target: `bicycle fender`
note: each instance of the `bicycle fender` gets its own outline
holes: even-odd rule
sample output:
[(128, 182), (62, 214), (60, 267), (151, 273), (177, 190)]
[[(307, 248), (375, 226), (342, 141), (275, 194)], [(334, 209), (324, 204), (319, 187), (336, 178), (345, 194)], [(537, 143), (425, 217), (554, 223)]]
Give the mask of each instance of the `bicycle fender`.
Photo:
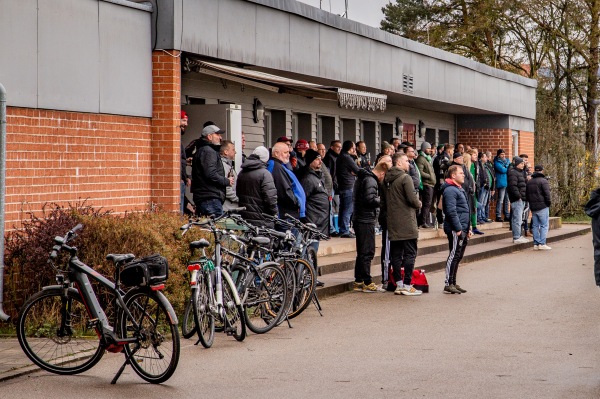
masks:
[(177, 325), (178, 323), (178, 319), (176, 314), (171, 304), (163, 293), (159, 291), (153, 291), (156, 296), (157, 300), (161, 302), (161, 303), (166, 309), (168, 313), (170, 320), (173, 325)]
[[(62, 290), (65, 288), (61, 285), (49, 285), (51, 286), (46, 286), (42, 287), (43, 292), (44, 291), (51, 290)], [(79, 295), (79, 291), (76, 289), (72, 287), (70, 287), (69, 286), (68, 291), (73, 293)]]

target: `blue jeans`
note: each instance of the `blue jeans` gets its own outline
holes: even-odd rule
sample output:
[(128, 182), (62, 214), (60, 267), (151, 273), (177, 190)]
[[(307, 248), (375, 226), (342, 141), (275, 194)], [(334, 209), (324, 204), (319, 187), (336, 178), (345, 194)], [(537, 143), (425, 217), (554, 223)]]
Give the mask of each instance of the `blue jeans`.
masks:
[(487, 217), (485, 212), (486, 206), (488, 202), (489, 190), (484, 188), (481, 188), (479, 195), (477, 206), (477, 217), (478, 221), (483, 221), (487, 220)]
[(517, 239), (521, 237), (522, 222), (524, 203), (522, 200), (517, 200), (519, 201), (511, 202), (511, 207), (512, 213), (511, 226), (513, 235), (513, 239)]
[(541, 210), (532, 212), (532, 229), (533, 239), (534, 245), (545, 245), (548, 231), (549, 227), (549, 209), (547, 207)]
[(221, 201), (219, 199), (199, 200), (198, 201), (195, 196), (194, 201), (196, 205), (196, 214), (199, 216), (219, 216), (223, 214), (223, 209)]
[(339, 195), (340, 201), (338, 221), (339, 225), (339, 231), (340, 235), (346, 235), (350, 233), (350, 224), (351, 218), (353, 211), (353, 197), (352, 199), (353, 190), (351, 189), (340, 191)]
[(509, 218), (508, 199), (508, 195), (506, 195), (506, 187), (501, 188), (497, 188), (496, 205), (496, 217), (497, 219), (502, 217), (502, 208), (504, 208), (503, 211), (506, 220)]

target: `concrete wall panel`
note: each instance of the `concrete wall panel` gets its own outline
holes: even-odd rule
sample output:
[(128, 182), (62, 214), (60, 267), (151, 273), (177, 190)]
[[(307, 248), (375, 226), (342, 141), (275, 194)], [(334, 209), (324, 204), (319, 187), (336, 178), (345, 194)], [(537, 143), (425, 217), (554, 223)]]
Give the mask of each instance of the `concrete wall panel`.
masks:
[(289, 47), (291, 56), (290, 63), (290, 71), (311, 76), (319, 76), (319, 31), (311, 21), (292, 15), (290, 17), (290, 43)]
[(347, 78), (346, 62), (347, 56), (347, 33), (334, 29), (324, 25), (319, 25), (319, 42), (320, 46), (319, 51), (319, 66), (320, 76), (330, 79), (346, 82)]
[(74, 109), (85, 112), (99, 112), (99, 67), (98, 2), (94, 0), (61, 0), (52, 2), (42, 1), (38, 3), (39, 10), (38, 19), (38, 93), (39, 97), (38, 104), (40, 108), (65, 110)]
[(140, 14), (136, 9), (127, 9), (117, 5), (101, 2), (99, 6), (100, 60), (100, 113), (148, 116), (152, 115), (152, 58), (147, 56), (151, 51), (151, 42), (150, 13)]
[(278, 12), (272, 9), (266, 8), (258, 8), (256, 16), (256, 59), (258, 64), (266, 64), (273, 65), (274, 69), (289, 70), (290, 66), (290, 17), (278, 18)]
[(369, 70), (370, 76), (370, 87), (379, 87), (385, 90), (390, 91), (392, 88), (392, 47), (376, 42), (372, 42), (370, 48), (370, 54), (369, 58), (370, 62), (370, 66)]
[(368, 86), (370, 85), (370, 72), (371, 62), (370, 58), (366, 55), (370, 54), (371, 43), (368, 39), (355, 35), (347, 35), (347, 58), (346, 62), (347, 68), (347, 79), (361, 85)]
[(0, 0), (0, 37), (4, 38), (0, 42), (0, 63), (0, 81), (7, 91), (8, 99), (8, 105), (26, 107), (37, 107), (37, 0), (24, 0), (17, 2), (13, 0)]
[[(219, 2), (212, 0), (182, 0), (182, 11), (183, 31), (187, 33), (182, 37), (182, 48), (190, 49), (187, 51), (212, 57), (218, 57), (218, 31), (217, 26), (219, 11)], [(181, 32), (181, 26), (178, 19), (176, 20), (175, 27), (175, 31)], [(203, 20), (203, 24), (198, 22)]]
[(250, 3), (233, 0), (218, 0), (219, 8), (218, 22), (216, 27), (212, 26), (218, 30), (218, 54), (219, 58), (252, 64), (256, 64), (256, 21), (257, 7)]

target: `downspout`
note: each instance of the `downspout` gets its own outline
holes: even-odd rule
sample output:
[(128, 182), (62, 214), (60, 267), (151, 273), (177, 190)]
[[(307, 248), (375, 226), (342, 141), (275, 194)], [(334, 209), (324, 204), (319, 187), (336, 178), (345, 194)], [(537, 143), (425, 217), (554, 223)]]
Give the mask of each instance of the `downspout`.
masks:
[(7, 122), (6, 117), (6, 91), (3, 85), (0, 82), (0, 319), (7, 322), (11, 319), (3, 310), (4, 272), (5, 225), (5, 207), (6, 185), (5, 177), (6, 175), (6, 126)]

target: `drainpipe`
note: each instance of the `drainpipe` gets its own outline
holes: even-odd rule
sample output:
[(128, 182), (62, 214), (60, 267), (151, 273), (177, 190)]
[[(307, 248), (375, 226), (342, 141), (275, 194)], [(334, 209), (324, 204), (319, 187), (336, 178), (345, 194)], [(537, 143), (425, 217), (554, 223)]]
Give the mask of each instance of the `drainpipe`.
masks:
[(5, 313), (3, 309), (4, 273), (4, 259), (5, 237), (5, 207), (6, 185), (5, 177), (6, 175), (6, 100), (6, 91), (3, 85), (0, 82), (0, 319), (7, 322), (10, 320), (10, 316)]

